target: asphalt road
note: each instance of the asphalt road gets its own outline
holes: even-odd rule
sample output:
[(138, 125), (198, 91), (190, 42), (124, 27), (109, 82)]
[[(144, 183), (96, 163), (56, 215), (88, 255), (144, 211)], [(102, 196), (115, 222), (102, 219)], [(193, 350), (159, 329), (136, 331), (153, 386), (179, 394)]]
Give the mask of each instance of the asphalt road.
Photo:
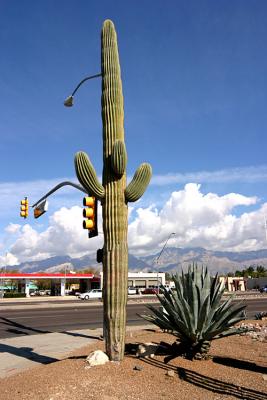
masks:
[[(38, 304), (34, 309), (26, 307), (22, 309), (0, 310), (0, 339), (25, 335), (30, 335), (55, 332), (64, 332), (72, 330), (85, 329), (93, 329), (102, 327), (103, 310), (103, 306), (98, 304), (89, 304), (85, 306), (84, 302), (75, 301), (75, 303), (67, 304), (63, 307), (57, 308), (46, 307), (38, 308)], [(127, 309), (127, 325), (142, 325), (147, 323), (136, 314), (138, 313), (142, 314), (147, 310), (144, 303), (128, 304)], [(267, 311), (267, 298), (259, 298), (255, 299), (247, 299), (243, 301), (247, 304), (247, 317), (253, 320), (255, 313), (263, 311)]]

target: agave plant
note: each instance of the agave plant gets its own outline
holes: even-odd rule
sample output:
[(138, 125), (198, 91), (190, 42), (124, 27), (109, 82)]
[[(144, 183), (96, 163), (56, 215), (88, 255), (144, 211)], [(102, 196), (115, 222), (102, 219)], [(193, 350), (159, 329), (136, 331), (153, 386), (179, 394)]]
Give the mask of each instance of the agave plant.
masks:
[(255, 319), (258, 320), (262, 320), (262, 319), (267, 317), (267, 312), (260, 312), (255, 314)]
[(222, 297), (224, 290), (224, 285), (220, 282), (217, 274), (212, 280), (207, 268), (199, 269), (196, 264), (188, 267), (188, 273), (180, 275), (174, 275), (175, 289), (167, 290), (161, 285), (161, 293), (157, 296), (162, 306), (160, 309), (150, 305), (146, 306), (153, 312), (153, 315), (140, 315), (146, 320), (153, 323), (163, 330), (170, 331), (173, 335), (177, 337), (178, 348), (177, 343), (172, 346), (173, 350), (179, 354), (183, 353), (187, 357), (193, 359), (201, 359), (206, 358), (210, 347), (211, 340), (242, 333), (248, 329), (235, 327), (234, 325), (245, 318), (244, 310), (246, 306), (240, 303), (233, 303), (233, 295), (228, 300), (222, 301)]

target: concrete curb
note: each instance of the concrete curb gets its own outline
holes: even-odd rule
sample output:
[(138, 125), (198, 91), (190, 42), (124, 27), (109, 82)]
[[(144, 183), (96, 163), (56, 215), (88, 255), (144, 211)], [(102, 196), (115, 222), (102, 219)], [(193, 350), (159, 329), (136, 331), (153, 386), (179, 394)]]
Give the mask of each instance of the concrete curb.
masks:
[[(93, 300), (83, 301), (77, 298), (77, 303), (75, 298), (70, 298), (66, 296), (62, 298), (50, 298), (30, 299), (20, 299), (19, 304), (14, 304), (18, 300), (10, 299), (2, 299), (0, 302), (0, 310), (38, 309), (45, 308), (52, 308), (75, 307), (79, 307), (98, 306), (104, 303), (101, 301), (97, 301)], [(133, 304), (153, 302), (159, 302), (157, 298), (153, 295), (149, 295), (140, 297), (139, 295), (128, 297), (128, 304)], [(267, 294), (256, 294), (239, 294), (235, 296), (236, 301), (248, 299), (250, 300), (255, 299), (267, 299)], [(222, 297), (225, 299), (230, 296), (227, 294)], [(69, 301), (72, 300), (72, 303)]]

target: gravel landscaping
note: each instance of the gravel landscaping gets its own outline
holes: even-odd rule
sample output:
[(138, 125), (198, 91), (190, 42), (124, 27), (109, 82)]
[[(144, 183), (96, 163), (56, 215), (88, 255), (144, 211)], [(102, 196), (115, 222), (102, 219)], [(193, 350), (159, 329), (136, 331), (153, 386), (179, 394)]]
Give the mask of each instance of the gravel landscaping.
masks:
[(266, 321), (246, 321), (246, 324), (253, 328), (254, 332), (240, 336), (235, 336), (213, 341), (210, 352), (211, 358), (203, 361), (192, 361), (179, 357), (173, 359), (166, 364), (163, 359), (167, 356), (162, 352), (151, 357), (136, 357), (136, 349), (138, 345), (149, 342), (154, 344), (171, 343), (175, 340), (172, 335), (155, 330), (141, 330), (127, 334), (127, 350), (124, 360), (120, 363), (109, 362), (104, 365), (89, 368), (85, 360), (90, 352), (97, 349), (104, 350), (104, 344), (102, 340), (95, 344), (86, 346), (70, 354), (66, 359), (46, 365), (41, 365), (31, 369), (0, 380), (1, 385), (0, 400), (74, 400), (95, 399), (106, 400), (129, 399), (181, 399), (185, 400), (210, 399), (215, 400), (226, 399), (230, 400), (235, 399), (262, 400), (267, 399), (267, 332)]

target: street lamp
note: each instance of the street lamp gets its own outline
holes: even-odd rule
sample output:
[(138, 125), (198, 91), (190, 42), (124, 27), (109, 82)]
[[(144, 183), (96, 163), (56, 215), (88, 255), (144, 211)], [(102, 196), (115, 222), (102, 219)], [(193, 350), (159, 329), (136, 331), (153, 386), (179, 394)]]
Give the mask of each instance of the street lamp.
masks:
[(76, 87), (70, 96), (69, 96), (65, 99), (64, 104), (67, 107), (72, 107), (73, 105), (73, 97), (74, 95), (82, 84), (86, 81), (92, 79), (102, 76), (101, 72), (100, 74), (98, 74), (84, 78)]
[[(170, 238), (174, 235), (175, 235), (177, 234), (173, 232), (173, 233), (170, 234), (167, 239), (159, 255), (156, 260), (156, 264), (158, 264), (158, 262), (168, 242)], [(159, 293), (159, 272), (157, 268), (157, 275), (158, 289), (157, 287)]]

